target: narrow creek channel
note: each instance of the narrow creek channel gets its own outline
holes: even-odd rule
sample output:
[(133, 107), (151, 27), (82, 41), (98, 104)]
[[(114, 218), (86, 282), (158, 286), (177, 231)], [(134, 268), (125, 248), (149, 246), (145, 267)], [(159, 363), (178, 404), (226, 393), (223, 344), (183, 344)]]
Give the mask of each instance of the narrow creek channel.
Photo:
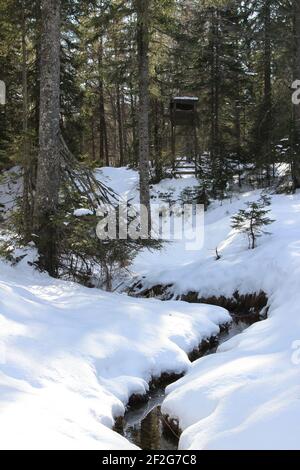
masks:
[[(147, 403), (129, 408), (125, 415), (121, 426), (116, 427), (116, 431), (122, 435), (132, 443), (144, 450), (177, 450), (179, 438), (168, 426), (161, 412), (161, 406), (165, 398), (165, 389), (168, 383), (163, 386), (156, 387), (150, 391)], [(255, 322), (251, 321), (246, 322), (234, 319), (232, 325), (218, 337), (218, 344), (212, 347), (202, 355), (205, 356), (215, 353), (220, 345), (235, 336), (239, 334)]]

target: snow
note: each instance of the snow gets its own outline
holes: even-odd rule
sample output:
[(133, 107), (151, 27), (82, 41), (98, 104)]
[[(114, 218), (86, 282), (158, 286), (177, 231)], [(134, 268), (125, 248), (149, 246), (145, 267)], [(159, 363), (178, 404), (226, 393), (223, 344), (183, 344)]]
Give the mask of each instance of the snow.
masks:
[(173, 302), (166, 303), (156, 300), (133, 299), (121, 294), (109, 294), (96, 289), (92, 290), (72, 283), (56, 280), (33, 271), (24, 260), (14, 268), (0, 262), (0, 446), (4, 449), (127, 449), (136, 447), (111, 430), (115, 418), (123, 415), (130, 395), (146, 393), (150, 379), (164, 372), (186, 372), (191, 365), (186, 353), (200, 343), (202, 339), (219, 332), (219, 324), (230, 321), (230, 316), (225, 310), (215, 307)]
[(289, 175), (290, 173), (290, 165), (286, 163), (276, 163), (275, 166), (275, 175), (279, 177), (283, 177)]
[[(14, 268), (0, 262), (0, 448), (44, 448), (127, 449), (135, 447), (111, 430), (115, 417), (122, 415), (131, 393), (146, 393), (150, 378), (165, 372), (186, 372), (186, 376), (168, 387), (162, 411), (178, 420), (183, 433), (180, 440), (180, 449), (300, 449), (300, 413), (300, 293), (299, 289), (300, 267), (300, 195), (273, 195), (270, 218), (277, 220), (269, 228), (273, 235), (260, 238), (254, 251), (247, 250), (247, 240), (230, 228), (230, 220), (246, 202), (259, 200), (260, 191), (233, 195), (231, 201), (213, 202), (205, 216), (205, 237), (203, 249), (196, 251), (186, 251), (184, 240), (167, 243), (161, 252), (141, 252), (134, 262), (133, 273), (137, 279), (143, 278), (144, 288), (159, 284), (171, 285), (174, 296), (193, 291), (199, 292), (199, 296), (232, 296), (236, 289), (242, 294), (265, 291), (269, 299), (269, 318), (254, 325), (220, 346), (217, 353), (203, 358), (191, 364), (186, 354), (205, 337), (218, 333), (220, 324), (229, 319), (227, 311), (211, 306), (130, 298), (123, 294), (111, 294), (52, 279), (36, 272), (26, 265), (27, 258)], [(138, 201), (138, 173), (128, 168), (105, 168), (97, 171), (97, 176), (118, 192), (121, 198)], [(153, 203), (160, 201), (166, 193), (176, 202), (184, 189), (197, 186), (197, 179), (167, 179), (152, 188)], [(218, 262), (215, 258), (216, 246), (221, 257)]]
[[(105, 167), (96, 171), (96, 178), (103, 181), (118, 194), (121, 201), (125, 200), (130, 201), (131, 204), (139, 204), (139, 175), (137, 171), (126, 167), (119, 168)], [(160, 203), (164, 195), (166, 194), (170, 195), (170, 199), (177, 203), (183, 190), (192, 188), (199, 187), (199, 182), (196, 177), (189, 177), (187, 178), (180, 178), (176, 179), (172, 178), (168, 178), (164, 179), (158, 184), (151, 186), (152, 203), (155, 204)]]
[(91, 210), (83, 208), (78, 208), (80, 209), (76, 209), (73, 213), (74, 216), (77, 217), (81, 217), (91, 215), (95, 214), (91, 211)]
[[(168, 395), (162, 407), (163, 412), (178, 420), (183, 433), (180, 442), (180, 449), (300, 449), (300, 382), (299, 377), (300, 353), (300, 317), (299, 313), (300, 297), (299, 285), (300, 271), (300, 240), (299, 235), (300, 213), (300, 194), (273, 196), (271, 217), (277, 221), (270, 226), (271, 236), (260, 238), (258, 249), (248, 252), (245, 238), (230, 229), (230, 218), (248, 201), (258, 200), (260, 193), (256, 191), (242, 195), (231, 203), (214, 203), (206, 215), (204, 248), (199, 252), (186, 252), (180, 242), (166, 247), (164, 256), (144, 253), (136, 260), (135, 271), (145, 276), (143, 282), (145, 287), (158, 284), (173, 284), (172, 292), (177, 295), (197, 290), (200, 296), (223, 295), (230, 297), (237, 289), (241, 294), (265, 291), (269, 298), (269, 319), (254, 325), (240, 335), (223, 344), (217, 354), (201, 359), (194, 363), (185, 377), (167, 388)], [(217, 245), (222, 260), (215, 261), (214, 250)], [(151, 271), (146, 267), (151, 265)]]
[(15, 207), (18, 197), (20, 197), (22, 193), (22, 180), (20, 177), (21, 172), (20, 167), (16, 166), (9, 170), (4, 173), (4, 175), (1, 175), (0, 184), (0, 216), (5, 218), (10, 211)]
[(139, 189), (139, 179), (138, 172), (134, 170), (130, 169), (126, 167), (117, 168), (109, 167), (103, 167), (103, 168), (96, 170), (96, 178), (102, 181), (115, 191), (123, 199), (138, 201)]

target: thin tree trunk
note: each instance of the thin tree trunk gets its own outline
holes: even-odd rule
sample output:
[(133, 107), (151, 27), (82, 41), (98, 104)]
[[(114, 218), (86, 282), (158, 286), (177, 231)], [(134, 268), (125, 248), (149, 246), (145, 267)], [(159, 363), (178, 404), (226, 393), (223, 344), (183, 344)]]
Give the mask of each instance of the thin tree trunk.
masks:
[(110, 94), (111, 114), (112, 114), (111, 118), (111, 122), (112, 142), (112, 146), (113, 150), (112, 153), (114, 157), (113, 160), (114, 167), (117, 163), (117, 159), (116, 156), (118, 152), (118, 123), (117, 114), (116, 103), (115, 94)]
[(96, 160), (96, 152), (95, 147), (96, 149), (95, 142), (95, 128), (94, 117), (94, 113), (92, 113), (91, 120), (91, 129), (92, 147), (92, 161), (95, 162)]
[[(294, 105), (293, 114), (294, 121), (293, 144), (293, 151), (292, 174), (295, 189), (300, 188), (300, 105)], [(294, 18), (294, 80), (300, 80), (300, 4), (299, 0), (293, 0)]]
[(147, 210), (148, 216), (148, 234), (151, 229), (150, 192), (149, 185), (150, 177), (149, 160), (150, 154), (149, 123), (149, 27), (150, 5), (150, 0), (136, 0), (137, 22), (137, 36), (138, 54), (139, 76), (139, 161), (140, 183), (140, 204)]
[(138, 164), (138, 144), (137, 133), (136, 104), (133, 87), (131, 82), (130, 87), (130, 113), (131, 117), (132, 139), (132, 160), (134, 164)]
[(119, 84), (117, 84), (116, 89), (116, 94), (117, 114), (118, 127), (119, 139), (119, 165), (121, 168), (124, 164), (124, 146), (123, 129), (122, 110), (121, 106), (121, 102), (120, 89)]
[(211, 153), (213, 161), (217, 161), (220, 155), (219, 154), (220, 147), (219, 142), (219, 85), (220, 76), (219, 69), (219, 18), (217, 9), (212, 9), (211, 15)]
[(38, 166), (34, 216), (41, 267), (47, 270), (53, 276), (57, 275), (57, 230), (55, 216), (58, 208), (60, 181), (60, 150), (59, 146), (60, 118), (60, 10), (61, 4), (60, 0), (41, 0), (42, 26), (41, 47), (40, 94), (39, 154), (38, 159)]
[(220, 118), (220, 69), (219, 56), (220, 52), (219, 24), (219, 13), (218, 9), (212, 9), (211, 18), (211, 148), (212, 170), (214, 182), (213, 187), (214, 192), (218, 187), (222, 189), (223, 183), (223, 166), (221, 160), (220, 129), (219, 116)]
[(162, 112), (162, 108), (161, 104), (157, 98), (153, 102), (154, 112), (154, 150), (155, 154), (154, 158), (155, 162), (155, 172), (157, 183), (162, 179), (162, 117), (161, 119)]
[(104, 92), (103, 69), (103, 42), (102, 37), (100, 40), (98, 56), (99, 74), (99, 135), (99, 157), (101, 165), (105, 162), (105, 166), (109, 166), (109, 155), (107, 137), (107, 129), (105, 111)]
[(214, 124), (215, 128), (215, 142), (217, 151), (217, 155), (219, 159), (221, 158), (220, 137), (220, 59), (219, 28), (219, 12), (217, 9), (216, 13), (215, 34), (215, 120)]
[(123, 136), (124, 152), (125, 164), (127, 164), (128, 146), (128, 139), (127, 124), (126, 106), (124, 94), (122, 91), (121, 96), (121, 113), (123, 128)]
[(241, 139), (241, 106), (240, 85), (240, 81), (238, 76), (237, 79), (236, 93), (235, 108), (235, 127), (236, 149), (236, 155), (238, 163), (238, 167), (239, 187), (241, 188), (242, 185), (241, 176), (240, 164), (242, 156)]
[(25, 3), (23, 0), (22, 5), (21, 17), (22, 39), (22, 84), (23, 106), (23, 146), (22, 150), (23, 168), (23, 194), (22, 205), (23, 227), (26, 242), (30, 240), (30, 235), (32, 228), (32, 210), (30, 201), (30, 197), (32, 192), (31, 184), (31, 167), (29, 151), (28, 128), (28, 84), (27, 61), (26, 31), (26, 22)]
[(250, 224), (250, 243), (249, 248), (254, 249), (255, 249), (255, 243), (256, 239), (255, 234), (253, 229), (253, 225), (254, 221), (253, 218), (253, 214), (251, 215)]
[(173, 122), (171, 125), (171, 149), (172, 167), (173, 171), (175, 171), (176, 167), (176, 126)]
[(265, 139), (266, 162), (267, 179), (270, 183), (271, 159), (271, 124), (272, 102), (271, 66), (272, 55), (271, 46), (271, 0), (265, 0), (264, 23), (265, 34), (264, 43), (264, 114), (263, 118), (265, 122), (264, 123), (263, 127), (265, 130)]
[[(34, 44), (35, 42), (34, 48), (35, 52), (34, 69), (34, 79), (36, 83), (40, 84), (40, 71), (41, 49), (41, 2), (37, 1), (34, 9), (35, 15), (36, 26), (35, 31)], [(40, 107), (40, 91), (38, 86), (35, 87), (33, 92), (34, 108), (34, 127), (36, 132), (36, 136), (40, 135), (39, 134), (39, 129)]]
[(105, 118), (104, 133), (104, 140), (105, 158), (106, 166), (110, 166), (109, 146), (108, 143), (108, 136), (106, 120)]

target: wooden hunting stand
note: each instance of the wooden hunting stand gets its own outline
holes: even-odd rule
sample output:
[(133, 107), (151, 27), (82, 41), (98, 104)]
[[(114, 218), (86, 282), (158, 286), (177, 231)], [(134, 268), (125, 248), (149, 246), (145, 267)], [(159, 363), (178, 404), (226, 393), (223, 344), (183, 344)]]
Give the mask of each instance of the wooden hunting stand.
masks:
[[(197, 134), (198, 119), (197, 106), (199, 99), (196, 97), (175, 97), (171, 99), (170, 107), (171, 127), (171, 145), (173, 169), (175, 170), (176, 154), (176, 127), (180, 126), (185, 128), (187, 130), (192, 130), (192, 134), (193, 148), (192, 152), (191, 159), (197, 160), (199, 153)], [(189, 132), (186, 139), (192, 139)]]

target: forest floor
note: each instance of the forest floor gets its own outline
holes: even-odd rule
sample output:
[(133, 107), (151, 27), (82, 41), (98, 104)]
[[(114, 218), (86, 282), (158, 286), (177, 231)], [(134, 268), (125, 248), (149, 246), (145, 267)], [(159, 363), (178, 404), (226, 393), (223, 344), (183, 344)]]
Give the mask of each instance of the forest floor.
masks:
[[(112, 430), (115, 417), (123, 415), (130, 395), (148, 392), (148, 381), (164, 372), (185, 373), (185, 377), (169, 386), (162, 409), (164, 413), (178, 420), (181, 430), (180, 449), (300, 449), (300, 383), (299, 378), (300, 356), (300, 293), (299, 289), (300, 267), (300, 195), (276, 195), (272, 196), (271, 217), (277, 221), (269, 228), (273, 235), (262, 237), (255, 251), (247, 251), (247, 240), (230, 229), (230, 219), (246, 202), (258, 199), (260, 192), (253, 191), (235, 195), (231, 201), (213, 203), (206, 214), (204, 246), (198, 251), (186, 251), (185, 241), (180, 240), (167, 244), (158, 252), (142, 252), (136, 259), (132, 268), (133, 278), (142, 282), (144, 288), (167, 285), (174, 297), (196, 291), (200, 297), (220, 296), (231, 297), (237, 290), (241, 294), (265, 292), (269, 300), (269, 318), (256, 324), (221, 346), (216, 354), (202, 358), (192, 364), (186, 355), (204, 339), (218, 333), (220, 325), (231, 320), (228, 312), (220, 307), (182, 302), (132, 298), (123, 293), (110, 294), (96, 289), (91, 290), (72, 283), (53, 279), (32, 269), (26, 262), (35, 254), (32, 249), (16, 268), (0, 262), (0, 448), (65, 448), (122, 449), (135, 447)], [(105, 169), (98, 175), (121, 194), (134, 199), (138, 197), (138, 179), (136, 171), (123, 169)], [(176, 200), (184, 189), (196, 186), (197, 182), (193, 177), (180, 180), (166, 180), (153, 187), (153, 201), (171, 197)], [(218, 246), (221, 259), (216, 261), (214, 249)]]

